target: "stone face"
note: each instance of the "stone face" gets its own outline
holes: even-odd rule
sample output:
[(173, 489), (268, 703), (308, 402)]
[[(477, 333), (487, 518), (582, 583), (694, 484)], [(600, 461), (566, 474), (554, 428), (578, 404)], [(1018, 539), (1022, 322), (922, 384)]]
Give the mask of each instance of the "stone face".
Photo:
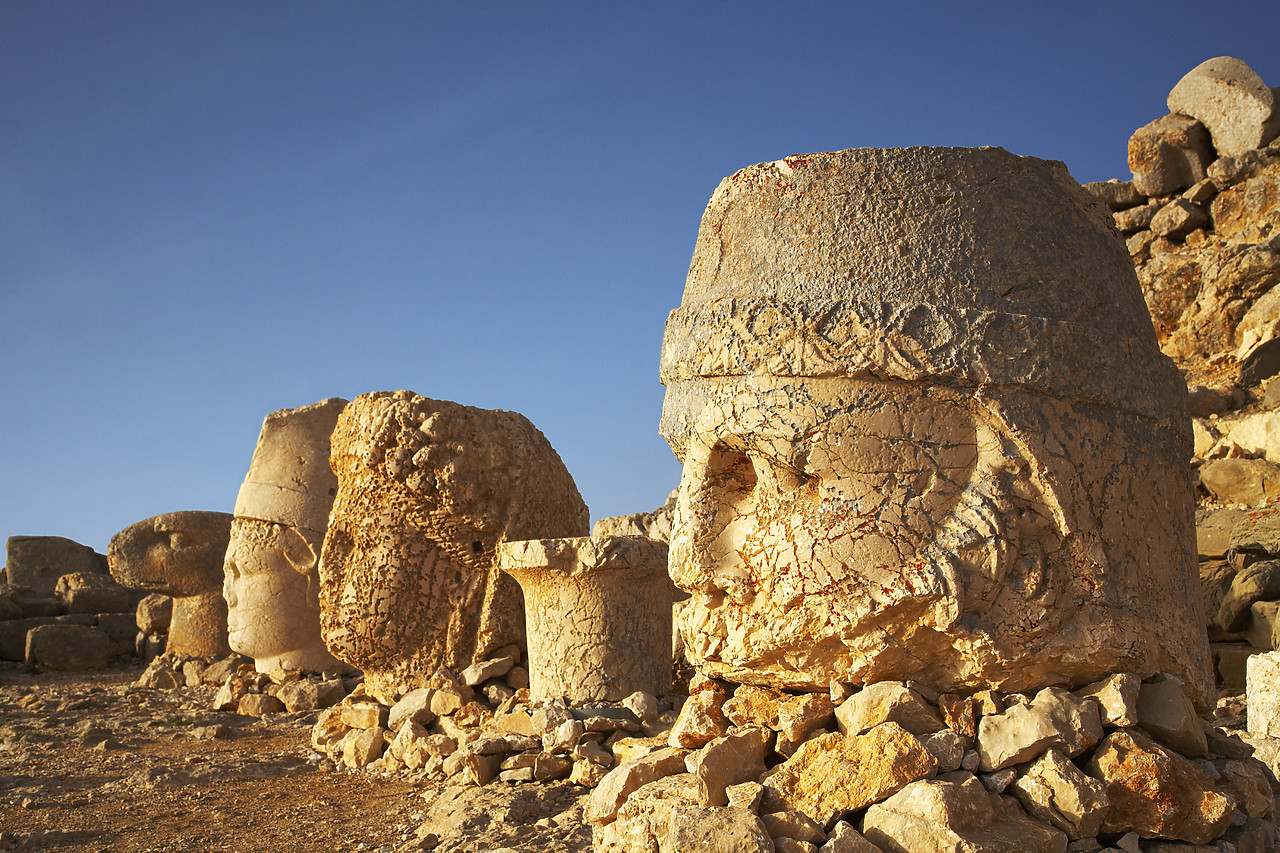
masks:
[(1163, 196), (1185, 189), (1205, 178), (1207, 166), (1212, 159), (1209, 134), (1199, 121), (1184, 115), (1171, 114), (1157, 119), (1134, 132), (1128, 143), (1128, 165), (1133, 174), (1133, 187), (1145, 196)]
[(498, 546), (497, 567), (520, 582), (525, 602), (531, 697), (536, 700), (560, 695), (573, 702), (618, 701), (639, 690), (658, 695), (670, 690), (672, 669), (672, 602), (674, 590), (667, 572), (667, 543), (639, 536), (606, 536), (507, 542)]
[(77, 670), (102, 669), (108, 665), (110, 652), (110, 639), (105, 632), (88, 626), (62, 623), (36, 626), (27, 632), (25, 655), (27, 665), (56, 670)]
[(660, 373), (667, 388), (661, 431), (684, 466), (671, 545), (671, 577), (693, 596), (681, 619), (687, 656), (702, 672), (745, 683), (812, 691), (830, 684), (914, 679), (935, 690), (1026, 689), (1049, 682), (1081, 686), (1118, 670), (1145, 676), (1170, 669), (1208, 697), (1210, 665), (1199, 600), (1186, 460), (1191, 448), (1184, 382), (1160, 351), (1127, 253), (1110, 224), (1110, 213), (1057, 165), (992, 149), (889, 149), (797, 156), (744, 169), (720, 184), (704, 215), (682, 304), (668, 319)]
[(970, 774), (961, 780), (925, 780), (914, 782), (882, 803), (871, 806), (865, 814), (863, 832), (867, 839), (885, 853), (1065, 853), (1068, 841), (1064, 833), (1031, 819), (1009, 799), (989, 792)]
[(339, 483), (321, 559), (322, 635), (337, 657), (363, 670), (371, 689), (424, 687), (427, 676), (443, 665), (458, 672), (509, 644), (524, 645), (524, 614), (518, 585), (494, 566), (494, 549), (499, 541), (586, 535), (589, 514), (566, 468), (544, 436), (522, 415), (427, 399), (406, 391), (364, 394), (346, 406), (331, 439), (331, 464)]
[(225, 554), (223, 591), (227, 604), (230, 648), (253, 659), (260, 673), (284, 668), (309, 672), (337, 672), (347, 668), (329, 653), (320, 634), (319, 575), (318, 565), (337, 480), (329, 466), (330, 435), (347, 400), (332, 398), (307, 406), (276, 411), (266, 416), (247, 474), (238, 494), (228, 547)]
[(1134, 831), (1145, 837), (1157, 837), (1205, 844), (1221, 835), (1228, 827), (1236, 804), (1232, 798), (1216, 791), (1208, 774), (1193, 762), (1161, 747), (1136, 730), (1116, 730), (1099, 745), (1088, 763), (1089, 775), (1106, 783), (1106, 793), (1110, 806), (1101, 831), (1118, 834)]
[(106, 559), (89, 547), (62, 537), (52, 536), (10, 536), (6, 542), (6, 577), (9, 584), (27, 587), (42, 595), (53, 595), (57, 581), (61, 576), (74, 573), (105, 573)]
[(1171, 111), (1196, 118), (1208, 129), (1218, 154), (1222, 156), (1232, 156), (1263, 146), (1280, 131), (1280, 116), (1276, 112), (1276, 95), (1247, 64), (1236, 58), (1223, 56), (1206, 60), (1187, 73), (1169, 93), (1167, 104)]
[(778, 807), (799, 811), (825, 827), (843, 812), (860, 809), (887, 797), (913, 781), (932, 775), (936, 768), (936, 761), (917, 738), (895, 723), (885, 723), (860, 736), (847, 736), (837, 733), (820, 735), (807, 741), (765, 780), (765, 806), (775, 811)]
[(979, 724), (977, 749), (981, 759), (981, 768), (985, 771), (999, 770), (1034, 758), (1050, 748), (1058, 749), (1070, 757), (1075, 757), (1101, 740), (1103, 733), (1097, 703), (1090, 699), (1083, 699), (1058, 688), (1044, 688), (1029, 705), (1014, 705), (1001, 714), (984, 716)]
[(166, 649), (167, 653), (197, 657), (222, 657), (230, 653), (227, 637), (227, 605), (222, 593), (223, 565), (229, 539), (232, 516), (226, 513), (203, 511), (180, 511), (155, 516), (133, 524), (112, 537), (107, 554), (111, 573), (122, 586), (170, 595), (174, 602)]

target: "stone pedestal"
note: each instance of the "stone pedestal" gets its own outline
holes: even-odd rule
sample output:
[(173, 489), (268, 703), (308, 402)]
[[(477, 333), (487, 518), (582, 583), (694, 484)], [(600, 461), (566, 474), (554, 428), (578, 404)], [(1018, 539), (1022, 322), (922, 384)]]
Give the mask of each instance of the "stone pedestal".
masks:
[(667, 543), (645, 538), (604, 536), (505, 542), (497, 550), (497, 566), (517, 580), (524, 592), (531, 698), (564, 697), (572, 702), (617, 701), (639, 690), (658, 695), (671, 688), (671, 611), (674, 588), (667, 574)]

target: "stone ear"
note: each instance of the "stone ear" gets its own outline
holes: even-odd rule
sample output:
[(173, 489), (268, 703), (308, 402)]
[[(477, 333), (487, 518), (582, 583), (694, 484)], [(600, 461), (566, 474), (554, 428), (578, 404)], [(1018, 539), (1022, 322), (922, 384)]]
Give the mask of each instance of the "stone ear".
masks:
[(292, 527), (283, 527), (278, 541), (282, 551), (293, 568), (301, 574), (310, 574), (317, 564), (317, 555), (308, 540)]

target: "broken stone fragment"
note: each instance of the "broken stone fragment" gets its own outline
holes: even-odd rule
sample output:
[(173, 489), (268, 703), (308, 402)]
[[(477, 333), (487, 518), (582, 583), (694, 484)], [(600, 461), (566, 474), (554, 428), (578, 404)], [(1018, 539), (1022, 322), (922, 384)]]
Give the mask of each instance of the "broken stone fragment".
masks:
[(990, 793), (969, 773), (948, 774), (957, 778), (923, 780), (914, 782), (886, 800), (867, 809), (863, 823), (864, 836), (885, 853), (952, 853), (957, 850), (972, 853), (1004, 853), (1008, 851), (1036, 851), (1040, 853), (1066, 853), (1068, 841), (1067, 834), (1029, 818), (1012, 799)]
[(1201, 123), (1194, 118), (1174, 113), (1154, 120), (1133, 133), (1128, 142), (1128, 165), (1133, 174), (1133, 186), (1139, 192), (1149, 197), (1164, 196), (1186, 189), (1204, 178), (1206, 168), (1213, 159), (1209, 134)]
[(1127, 729), (1114, 731), (1097, 747), (1088, 763), (1088, 774), (1106, 783), (1106, 795), (1110, 804), (1101, 831), (1118, 834), (1133, 831), (1142, 835), (1206, 844), (1223, 834), (1230, 824), (1236, 804), (1233, 798), (1217, 791), (1207, 772), (1190, 760), (1160, 746), (1136, 730)]
[(1049, 749), (1029, 766), (1013, 783), (1012, 792), (1031, 815), (1064, 831), (1072, 840), (1097, 836), (1109, 807), (1104, 783), (1085, 774), (1060, 752), (1055, 749)]
[(1135, 726), (1138, 721), (1137, 703), (1142, 682), (1134, 675), (1127, 673), (1118, 673), (1074, 691), (1076, 695), (1084, 699), (1094, 699), (1098, 703), (1103, 724), (1114, 728)]
[(790, 808), (801, 812), (825, 827), (844, 812), (860, 809), (883, 799), (913, 781), (932, 775), (936, 769), (936, 761), (916, 737), (895, 723), (885, 723), (862, 735), (848, 736), (837, 733), (820, 735), (805, 742), (793, 756), (777, 767), (762, 782), (766, 787), (764, 807), (767, 811)]
[(1091, 699), (1083, 699), (1059, 688), (1045, 688), (1027, 705), (1014, 705), (1002, 714), (984, 716), (979, 724), (977, 750), (981, 758), (981, 769), (990, 772), (1033, 759), (1050, 748), (1057, 748), (1070, 757), (1078, 755), (1101, 740), (1103, 732), (1097, 703)]
[(105, 668), (109, 664), (110, 650), (109, 636), (104, 632), (94, 627), (71, 624), (49, 624), (32, 627), (26, 634), (25, 665), (51, 670), (84, 670)]
[(699, 804), (706, 806), (727, 806), (729, 801), (726, 789), (730, 786), (757, 779), (765, 772), (765, 756), (772, 738), (768, 729), (756, 726), (736, 728), (727, 735), (713, 740), (703, 747), (685, 757), (685, 768), (697, 778)]
[(698, 692), (690, 696), (682, 706), (676, 721), (668, 735), (668, 741), (671, 746), (683, 748), (696, 748), (726, 734), (730, 725), (722, 710), (723, 705), (727, 699), (726, 693), (718, 689)]
[(761, 820), (771, 838), (777, 841), (785, 838), (817, 845), (825, 843), (827, 836), (823, 827), (799, 811), (784, 810), (761, 815)]
[(618, 813), (617, 820), (608, 824), (595, 826), (593, 830), (594, 847), (597, 853), (651, 853), (655, 851), (705, 851), (709, 853), (774, 853), (776, 847), (757, 815), (747, 810), (729, 807), (702, 807), (697, 804), (694, 782), (690, 774), (678, 774), (655, 781), (637, 790)]
[(946, 725), (934, 709), (917, 693), (900, 682), (879, 682), (870, 684), (847, 700), (835, 712), (841, 733), (854, 735), (860, 734), (884, 722), (895, 722), (913, 734), (924, 735), (944, 729)]
[(1202, 724), (1179, 679), (1161, 675), (1141, 685), (1137, 706), (1138, 725), (1158, 741), (1188, 757), (1205, 757), (1208, 753), (1207, 742)]
[(870, 842), (848, 822), (842, 820), (837, 822), (829, 834), (827, 842), (820, 848), (819, 853), (884, 853), (881, 849)]
[(687, 750), (668, 747), (664, 749), (619, 765), (602, 778), (593, 790), (586, 814), (586, 819), (593, 824), (604, 824), (612, 822), (629, 796), (642, 786), (661, 778), (675, 774), (683, 773), (685, 769), (684, 760)]

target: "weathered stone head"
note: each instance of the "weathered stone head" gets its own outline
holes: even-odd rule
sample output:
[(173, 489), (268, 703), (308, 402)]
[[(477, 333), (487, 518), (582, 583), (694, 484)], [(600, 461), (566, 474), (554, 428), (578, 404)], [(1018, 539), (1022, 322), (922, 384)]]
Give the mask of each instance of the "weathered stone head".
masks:
[(266, 417), (248, 473), (238, 495), (224, 567), (224, 595), (227, 602), (230, 649), (253, 658), (258, 671), (290, 669), (312, 672), (335, 672), (348, 668), (329, 653), (320, 634), (319, 559), (332, 503), (337, 490), (337, 478), (329, 467), (330, 435), (347, 400), (331, 398), (312, 405), (273, 412)]
[(226, 513), (206, 511), (180, 511), (160, 515), (135, 523), (113, 536), (108, 547), (108, 562), (111, 573), (122, 586), (166, 594), (173, 598), (173, 612), (166, 651), (173, 654), (201, 657), (226, 656), (230, 652), (227, 636), (227, 606), (222, 594), (223, 562), (227, 548), (232, 516)]
[(703, 671), (744, 682), (800, 687), (911, 678), (941, 689), (1083, 684), (1112, 671), (1178, 671), (1202, 700), (1211, 686), (1195, 571), (1185, 385), (1158, 346), (1130, 261), (1104, 210), (1058, 164), (987, 149), (850, 150), (797, 157), (747, 168), (720, 183), (704, 214), (682, 303), (667, 323), (660, 374), (667, 389), (661, 429), (683, 466), (669, 566), (676, 584), (696, 595), (684, 631), (689, 658)]
[(524, 645), (524, 613), (519, 586), (494, 566), (494, 550), (499, 541), (586, 535), (589, 515), (572, 479), (546, 437), (518, 413), (478, 409), (398, 391), (362, 395), (350, 403), (339, 418), (332, 437), (331, 464), (339, 483), (321, 558), (321, 625), (326, 644), (337, 657), (363, 670), (373, 695), (389, 695), (421, 685), (440, 666), (461, 670), (507, 644)]

